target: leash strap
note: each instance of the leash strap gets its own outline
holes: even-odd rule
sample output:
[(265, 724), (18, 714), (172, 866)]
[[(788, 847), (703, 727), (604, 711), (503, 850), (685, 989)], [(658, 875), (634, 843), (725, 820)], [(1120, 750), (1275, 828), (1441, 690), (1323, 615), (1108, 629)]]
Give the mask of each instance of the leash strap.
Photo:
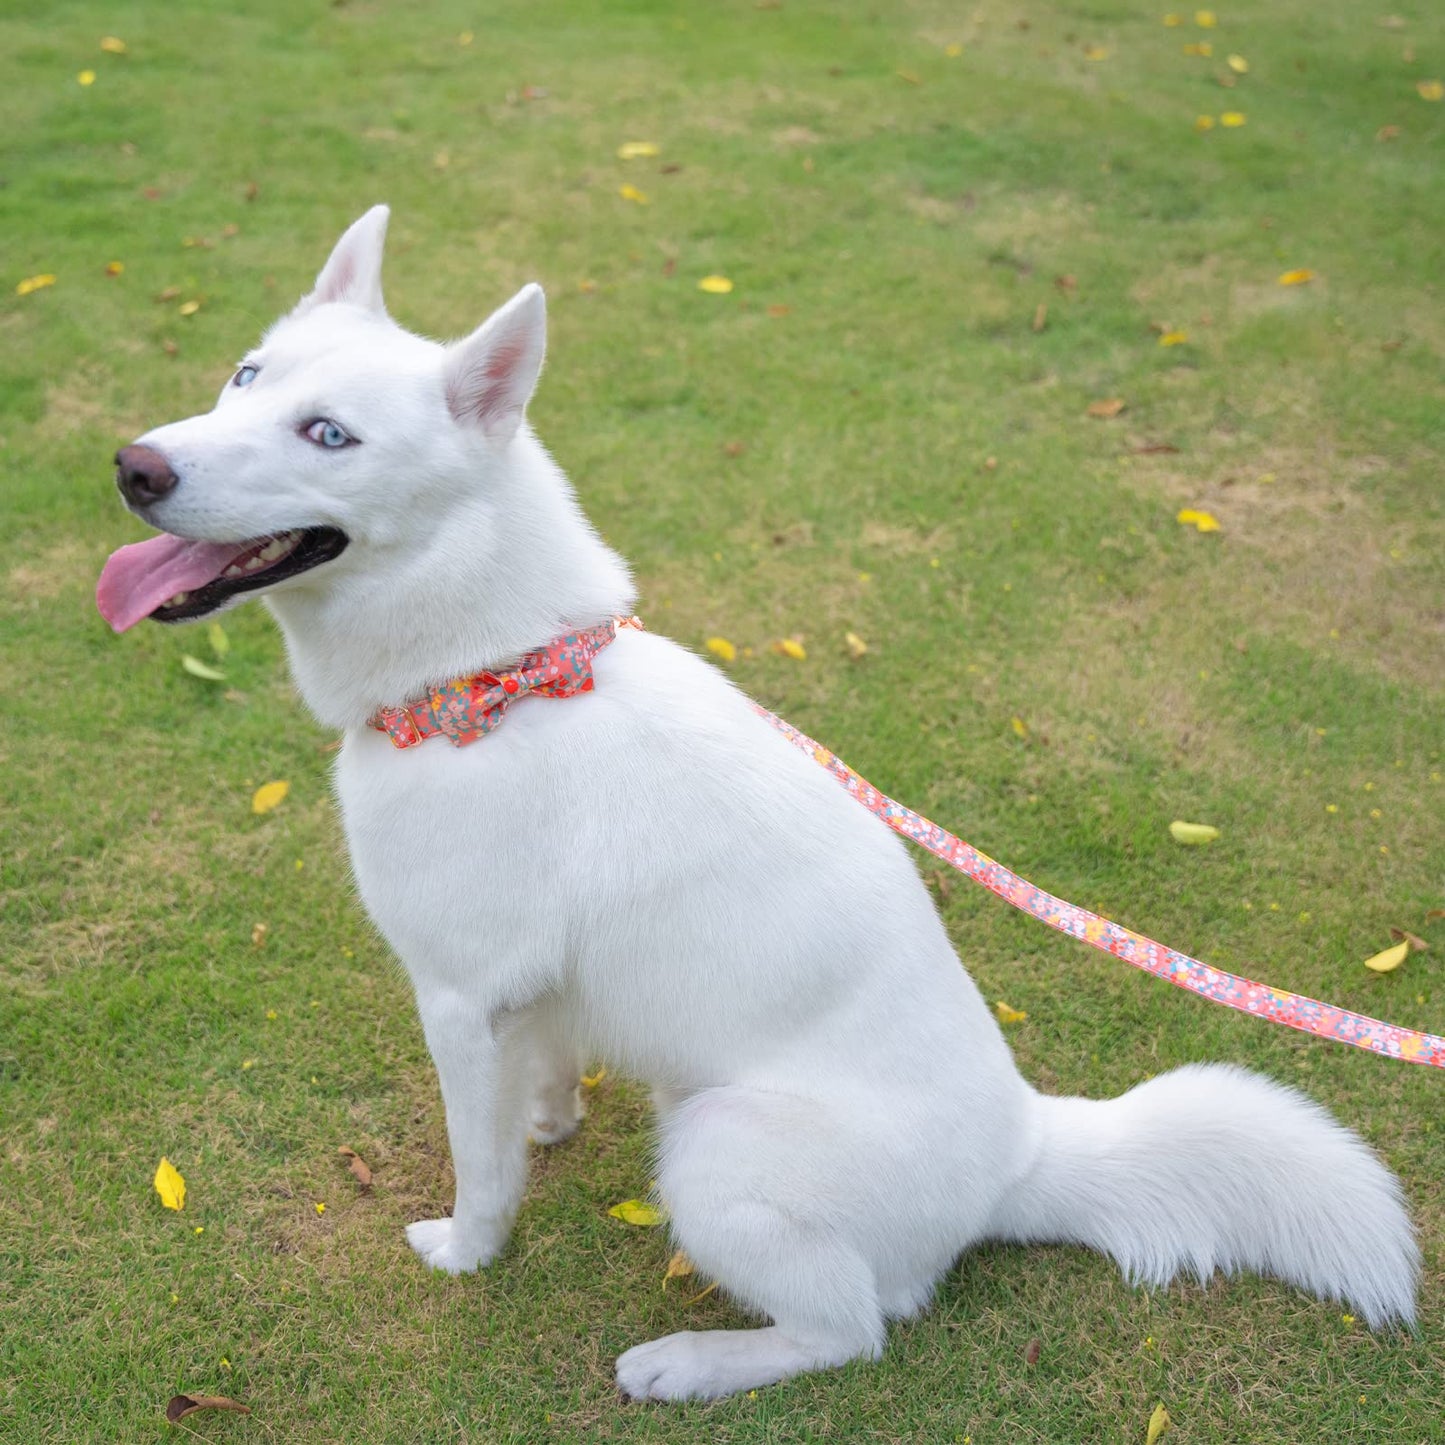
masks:
[(1276, 989), (1215, 968), (1045, 892), (949, 832), (880, 792), (837, 756), (762, 706), (754, 704), (757, 712), (802, 751), (811, 755), (859, 802), (901, 836), (916, 843), (1017, 908), (1056, 929), (1111, 954), (1136, 967), (1209, 1000), (1309, 1033), (1414, 1063), (1445, 1067), (1445, 1037), (1403, 1028), (1297, 994)]

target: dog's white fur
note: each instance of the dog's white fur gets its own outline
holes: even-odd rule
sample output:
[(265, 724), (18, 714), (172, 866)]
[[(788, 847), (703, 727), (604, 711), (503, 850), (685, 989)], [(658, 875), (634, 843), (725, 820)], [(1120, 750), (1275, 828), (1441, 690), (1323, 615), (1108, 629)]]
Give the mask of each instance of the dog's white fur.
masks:
[[(382, 309), (380, 270), (387, 211), (378, 206), (343, 235), (310, 296), (263, 339), (250, 387), (225, 389), (215, 410), (140, 438), (167, 458), (181, 483), (143, 515), (169, 532), (225, 542), (326, 522), (352, 539), (342, 557), (269, 593), (302, 694), (319, 720), (346, 730), (335, 782), (363, 903), (408, 969), (444, 1099), (457, 1179), (453, 1215), (410, 1225), (408, 1239), (427, 1264), (455, 1273), (483, 1267), (504, 1248), (526, 1186), (528, 1136), (555, 1141), (577, 1128), (579, 1060), (598, 1056), (652, 1086), (659, 1120), (659, 1188), (680, 1246), (736, 1300), (772, 1320), (766, 1328), (677, 1334), (629, 1349), (616, 1364), (620, 1388), (633, 1397), (719, 1396), (881, 1351), (887, 1320), (918, 1313), (959, 1254), (981, 1240), (1074, 1241), (1109, 1253), (1131, 1279), (1161, 1285), (1180, 1272), (1258, 1270), (1354, 1305), (1372, 1325), (1413, 1318), (1417, 1252), (1397, 1182), (1356, 1136), (1298, 1093), (1227, 1065), (1180, 1068), (1107, 1103), (1040, 1095), (1021, 1079), (991, 1013), (959, 962), (902, 843), (760, 718), (720, 672), (662, 636), (625, 630), (598, 658), (592, 695), (518, 703), (499, 731), (464, 749), (440, 740), (399, 752), (366, 719), (455, 675), (506, 664), (558, 634), (631, 612), (630, 574), (582, 516), (568, 483), (522, 418), (543, 360), (543, 292), (529, 285), (468, 339), (446, 348), (401, 330)], [(325, 453), (297, 434), (315, 416), (334, 418), (363, 444)]]

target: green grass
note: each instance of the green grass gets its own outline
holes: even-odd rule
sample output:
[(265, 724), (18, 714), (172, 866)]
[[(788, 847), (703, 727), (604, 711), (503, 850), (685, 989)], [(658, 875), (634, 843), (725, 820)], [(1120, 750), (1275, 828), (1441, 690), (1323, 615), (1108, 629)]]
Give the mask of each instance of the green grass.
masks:
[[(465, 331), (523, 280), (541, 279), (552, 301), (551, 361), (532, 416), (607, 537), (635, 562), (648, 624), (693, 646), (718, 633), (749, 649), (732, 667), (740, 684), (899, 795), (1043, 884), (1215, 963), (1394, 1020), (1445, 1031), (1441, 907), (1445, 537), (1440, 500), (1444, 110), (1415, 91), (1445, 69), (1445, 22), (1413, 2), (1396, 29), (1348, 0), (1257, 0), (1222, 10), (1216, 30), (1161, 25), (1162, 5), (714, 4), (75, 3), (0, 17), (0, 80), (7, 98), (0, 371), (5, 523), (0, 538), (0, 1439), (19, 1442), (161, 1440), (163, 1404), (177, 1388), (240, 1396), (256, 1414), (192, 1419), (200, 1438), (266, 1441), (1137, 1441), (1161, 1399), (1180, 1441), (1433, 1441), (1445, 1392), (1445, 1174), (1440, 1077), (1215, 1010), (1053, 935), (958, 879), (941, 902), (962, 956), (987, 993), (1029, 1013), (1011, 1034), (1027, 1076), (1052, 1090), (1106, 1094), (1188, 1059), (1232, 1059), (1302, 1086), (1362, 1132), (1404, 1179), (1427, 1257), (1418, 1335), (1374, 1338), (1331, 1308), (1259, 1279), (1133, 1293), (1104, 1260), (1076, 1250), (989, 1248), (967, 1257), (877, 1366), (812, 1377), (707, 1407), (622, 1407), (610, 1383), (616, 1353), (658, 1332), (738, 1322), (726, 1302), (659, 1288), (668, 1242), (605, 1215), (649, 1181), (644, 1095), (609, 1077), (579, 1138), (539, 1158), (512, 1250), (481, 1277), (428, 1277), (406, 1250), (401, 1225), (450, 1204), (444, 1121), (405, 983), (352, 900), (327, 778), (330, 739), (304, 715), (261, 609), (231, 613), (224, 686), (182, 672), (205, 633), (144, 627), (115, 640), (93, 610), (92, 583), (109, 549), (142, 535), (109, 486), (109, 453), (151, 425), (205, 408), (236, 357), (306, 287), (341, 227), (377, 199), (394, 206), (388, 300), (399, 320), (439, 335)], [(1395, 924), (1433, 943), (1387, 977), (1361, 968)], [(149, 1178), (164, 1152), (190, 1183), (184, 1214), (161, 1210)], [(1211, 850), (1177, 848), (1166, 829), (1179, 816), (1222, 829)], [(345, 1143), (371, 1161), (376, 1186), (360, 1194), (334, 1152)], [(249, 793), (272, 777), (291, 781), (287, 803), (256, 819)], [(1211, 536), (1175, 523), (1185, 505), (1220, 518)], [(1196, 134), (1194, 117), (1228, 110), (1248, 124)], [(656, 140), (658, 160), (618, 161), (626, 139)], [(1084, 408), (1114, 395), (1129, 407), (1106, 422)], [(725, 298), (695, 289), (713, 271), (737, 283)], [(851, 628), (872, 648), (854, 665), (841, 641)], [(41, 272), (57, 284), (19, 298), (15, 283)], [(806, 663), (769, 650), (799, 634)], [(1251, 69), (1221, 89), (1231, 51)]]

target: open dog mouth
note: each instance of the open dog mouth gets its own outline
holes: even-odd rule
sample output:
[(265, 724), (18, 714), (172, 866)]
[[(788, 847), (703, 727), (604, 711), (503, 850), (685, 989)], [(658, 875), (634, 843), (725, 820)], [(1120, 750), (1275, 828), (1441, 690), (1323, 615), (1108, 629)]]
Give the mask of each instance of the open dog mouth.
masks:
[(97, 584), (97, 607), (116, 632), (125, 631), (146, 616), (163, 623), (198, 619), (216, 610), (234, 595), (265, 588), (338, 557), (350, 541), (340, 529), (318, 525), (239, 542), (225, 543), (193, 541), (165, 534), (119, 549), (109, 558)]

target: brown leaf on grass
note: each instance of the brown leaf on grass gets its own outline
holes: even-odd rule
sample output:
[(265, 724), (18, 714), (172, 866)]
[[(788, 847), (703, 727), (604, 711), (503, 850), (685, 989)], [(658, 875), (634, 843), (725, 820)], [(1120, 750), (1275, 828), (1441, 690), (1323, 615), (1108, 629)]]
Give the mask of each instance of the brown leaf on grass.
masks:
[(1417, 935), (1406, 930), (1392, 926), (1388, 930), (1392, 938), (1397, 942), (1403, 942), (1407, 944), (1410, 950), (1415, 952), (1428, 951), (1429, 944)]
[(229, 1411), (249, 1415), (252, 1408), (228, 1397), (203, 1395), (177, 1394), (171, 1398), (166, 1407), (166, 1417), (169, 1423), (176, 1424), (191, 1414), (205, 1410), (216, 1410)]
[(1124, 399), (1115, 397), (1096, 401), (1089, 404), (1086, 409), (1088, 415), (1097, 418), (1108, 419), (1116, 416), (1126, 409), (1127, 404)]
[(264, 946), (268, 933), (268, 923), (259, 921), (252, 925), (251, 940), (253, 947), (260, 948)]
[(247, 183), (244, 194), (244, 197), (247, 202), (253, 202), (259, 197), (259, 186), (257, 182), (253, 181)]
[(1024, 1359), (1026, 1364), (1031, 1365), (1037, 1364), (1041, 1353), (1041, 1341), (1037, 1338), (1031, 1338), (1024, 1351)]
[(1047, 322), (1048, 309), (1046, 303), (1040, 302), (1035, 310), (1030, 328), (1036, 333), (1040, 332), (1045, 329)]
[(663, 1280), (663, 1290), (671, 1279), (691, 1277), (695, 1272), (695, 1266), (683, 1250), (679, 1249), (672, 1256), (667, 1265)]
[(1163, 443), (1159, 444), (1148, 444), (1135, 447), (1131, 449), (1130, 454), (1139, 456), (1163, 454), (1177, 454), (1180, 449), (1172, 444)]
[(154, 299), (157, 303), (168, 303), (178, 298), (181, 294), (181, 288), (174, 286), (168, 286), (155, 296)]
[(1054, 286), (1062, 292), (1067, 293), (1077, 289), (1077, 278), (1071, 274), (1064, 274), (1055, 278)]
[(734, 440), (725, 443), (722, 449), (725, 455), (732, 458), (740, 457), (745, 451), (747, 446), (743, 442)]
[(372, 1171), (366, 1163), (356, 1151), (348, 1146), (339, 1146), (337, 1154), (346, 1160), (348, 1169), (353, 1175), (362, 1189), (369, 1189), (372, 1182)]
[(787, 305), (781, 304), (770, 304), (766, 309), (766, 314), (770, 317), (775, 319), (790, 315), (791, 308)]
[(1445, 918), (1445, 909), (1439, 908), (1432, 908), (1426, 912), (1425, 917), (1427, 922)]

